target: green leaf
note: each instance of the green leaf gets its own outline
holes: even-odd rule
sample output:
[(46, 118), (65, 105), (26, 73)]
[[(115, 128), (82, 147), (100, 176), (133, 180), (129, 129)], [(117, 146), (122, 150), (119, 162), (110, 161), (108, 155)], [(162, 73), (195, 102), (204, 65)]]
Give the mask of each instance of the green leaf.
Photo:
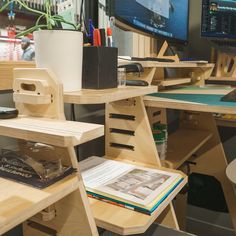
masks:
[(34, 26), (16, 35), (17, 39), (18, 38), (22, 36), (24, 36), (35, 31), (43, 28), (47, 28), (47, 25), (37, 25), (35, 26)]
[(49, 21), (52, 26), (55, 26), (55, 21), (51, 18), (50, 17)]

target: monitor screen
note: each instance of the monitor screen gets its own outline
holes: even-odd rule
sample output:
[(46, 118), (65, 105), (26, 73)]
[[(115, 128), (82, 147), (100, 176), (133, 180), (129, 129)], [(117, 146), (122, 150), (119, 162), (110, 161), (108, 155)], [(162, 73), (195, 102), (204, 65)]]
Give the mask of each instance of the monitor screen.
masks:
[(203, 0), (202, 3), (202, 14), (201, 31), (201, 35), (204, 37), (210, 37), (217, 39), (236, 39), (236, 0)]
[(173, 40), (183, 42), (187, 42), (188, 38), (188, 20), (189, 0), (112, 0), (113, 8), (113, 14), (115, 18), (133, 28), (144, 33), (154, 36), (158, 37), (162, 37)]

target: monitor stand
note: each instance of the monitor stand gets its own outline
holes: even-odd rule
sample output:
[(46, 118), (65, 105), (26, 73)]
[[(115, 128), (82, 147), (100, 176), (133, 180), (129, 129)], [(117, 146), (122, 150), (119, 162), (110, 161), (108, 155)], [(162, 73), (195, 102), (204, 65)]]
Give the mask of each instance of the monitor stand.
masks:
[(165, 54), (169, 46), (167, 42), (168, 41), (164, 41), (164, 42), (161, 47), (157, 55), (157, 58), (164, 59), (170, 59), (176, 61), (174, 62), (178, 62), (180, 61), (178, 55), (176, 54), (172, 56), (168, 56), (170, 55), (166, 56)]
[(236, 86), (236, 47), (222, 47), (222, 48), (219, 46), (213, 49), (214, 50), (215, 50), (217, 54), (216, 65), (214, 75), (204, 82), (207, 84), (211, 84), (224, 85)]

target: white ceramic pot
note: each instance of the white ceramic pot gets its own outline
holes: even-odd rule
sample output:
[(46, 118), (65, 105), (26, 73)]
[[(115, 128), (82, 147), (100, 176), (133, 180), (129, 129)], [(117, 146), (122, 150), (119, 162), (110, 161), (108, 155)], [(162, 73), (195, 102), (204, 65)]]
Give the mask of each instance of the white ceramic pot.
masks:
[(83, 47), (83, 35), (80, 31), (58, 30), (41, 30), (34, 32), (35, 48), (35, 53), (36, 67), (41, 68), (47, 68), (51, 69), (62, 83), (65, 92), (77, 91), (81, 89), (82, 85), (82, 69)]

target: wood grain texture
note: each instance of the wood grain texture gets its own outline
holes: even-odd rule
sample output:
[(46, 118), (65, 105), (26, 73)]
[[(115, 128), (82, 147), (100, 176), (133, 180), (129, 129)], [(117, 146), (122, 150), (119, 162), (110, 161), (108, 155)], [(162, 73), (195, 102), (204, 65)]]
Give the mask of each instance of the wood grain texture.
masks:
[(157, 86), (144, 86), (140, 87), (136, 86), (127, 86), (123, 88), (119, 88), (100, 90), (94, 90), (82, 89), (81, 91), (73, 92), (68, 92), (64, 93), (64, 103), (83, 104), (100, 104), (107, 103), (124, 99), (127, 99), (133, 97), (142, 96), (150, 93), (157, 92)]
[(144, 233), (152, 223), (156, 221), (163, 211), (164, 213), (160, 219), (159, 223), (161, 222), (166, 225), (171, 226), (176, 228), (176, 224), (179, 225), (176, 221), (175, 214), (173, 218), (173, 211), (172, 205), (168, 206), (177, 194), (183, 187), (187, 182), (187, 176), (180, 171), (176, 170), (171, 170), (167, 168), (161, 167), (156, 166), (158, 165), (153, 165), (147, 162), (132, 161), (121, 158), (106, 157), (106, 158), (118, 161), (120, 161), (140, 166), (178, 173), (182, 175), (184, 179), (180, 184), (173, 192), (158, 208), (151, 216), (147, 215), (127, 209), (107, 203), (90, 198), (89, 199), (94, 217), (95, 217), (96, 224), (100, 227), (104, 228), (118, 234), (123, 235), (127, 235)]
[(192, 129), (179, 129), (168, 137), (167, 154), (166, 159), (162, 161), (163, 166), (174, 169), (177, 169), (186, 161), (202, 146), (212, 137), (212, 134), (208, 131)]
[(0, 61), (0, 90), (11, 90), (13, 87), (13, 69), (16, 68), (33, 68), (35, 67), (35, 63), (34, 62), (18, 61)]
[(161, 98), (150, 96), (145, 96), (144, 98), (144, 102), (146, 106), (162, 108), (164, 108), (174, 109), (181, 110), (198, 111), (205, 112), (219, 113), (228, 114), (236, 114), (236, 107), (228, 107), (221, 105), (223, 106), (219, 106), (213, 105), (215, 106), (210, 106), (206, 104), (202, 103), (196, 103), (178, 100), (173, 99)]
[(104, 134), (104, 129), (102, 125), (68, 121), (63, 121), (51, 119), (38, 118), (22, 117), (6, 120), (0, 120), (0, 131), (1, 135), (32, 141), (45, 143), (57, 146), (67, 147), (68, 146), (75, 146), (101, 136)]
[(32, 216), (45, 208), (49, 206), (53, 203), (61, 199), (78, 188), (79, 184), (78, 179), (76, 175), (72, 175), (43, 190), (41, 190), (34, 188), (15, 182), (1, 178), (0, 179), (0, 189), (2, 189), (0, 197), (0, 235), (17, 225), (21, 223)]

